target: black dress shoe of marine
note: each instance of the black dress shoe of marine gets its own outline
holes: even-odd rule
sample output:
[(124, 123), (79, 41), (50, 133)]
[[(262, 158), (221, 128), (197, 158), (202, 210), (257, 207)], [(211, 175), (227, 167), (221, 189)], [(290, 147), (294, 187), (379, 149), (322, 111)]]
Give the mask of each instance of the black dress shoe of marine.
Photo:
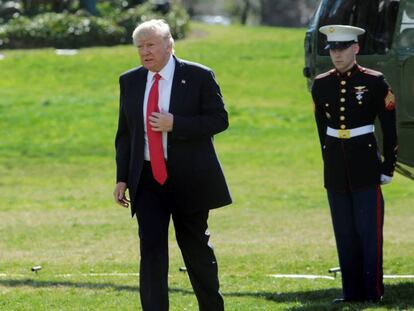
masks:
[(371, 298), (365, 299), (364, 302), (369, 303), (377, 304), (378, 303), (382, 302), (383, 298), (383, 296), (379, 296), (381, 297)]
[(350, 303), (355, 303), (364, 301), (361, 299), (359, 299), (343, 298), (337, 298), (333, 300), (332, 303), (333, 304)]

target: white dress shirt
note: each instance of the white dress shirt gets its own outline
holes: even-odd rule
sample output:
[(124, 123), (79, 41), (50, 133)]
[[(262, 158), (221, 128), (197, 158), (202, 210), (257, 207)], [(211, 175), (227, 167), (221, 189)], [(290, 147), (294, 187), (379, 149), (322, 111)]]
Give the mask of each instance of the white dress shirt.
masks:
[[(175, 62), (173, 56), (171, 55), (169, 60), (162, 70), (157, 73), (162, 77), (159, 81), (159, 99), (158, 106), (160, 112), (167, 112), (169, 111), (172, 83), (175, 67)], [(148, 71), (147, 78), (145, 93), (144, 98), (143, 110), (144, 120), (144, 132), (145, 139), (144, 152), (144, 156), (145, 160), (149, 161), (150, 159), (148, 143), (146, 115), (147, 113), (147, 108), (149, 93), (152, 85), (154, 81), (153, 78), (156, 72)], [(169, 158), (168, 157), (167, 152), (167, 132), (162, 132), (162, 141), (165, 159)]]

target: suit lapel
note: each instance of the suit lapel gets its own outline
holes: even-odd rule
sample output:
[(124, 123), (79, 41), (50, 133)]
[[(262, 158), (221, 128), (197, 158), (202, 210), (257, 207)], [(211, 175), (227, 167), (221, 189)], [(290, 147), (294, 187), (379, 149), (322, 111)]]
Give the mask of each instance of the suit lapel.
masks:
[(135, 78), (131, 80), (132, 85), (130, 85), (130, 93), (128, 97), (129, 101), (129, 106), (132, 112), (131, 114), (136, 116), (137, 124), (140, 128), (140, 130), (144, 131), (143, 122), (144, 122), (143, 117), (143, 105), (146, 85), (147, 73), (148, 71), (142, 67), (142, 69), (137, 71)]
[[(140, 112), (144, 111), (143, 110), (143, 107), (145, 92), (146, 87), (148, 70), (144, 69), (140, 71), (140, 74), (138, 78), (137, 85), (138, 106)], [(143, 113), (141, 113), (141, 117), (143, 117)]]
[(174, 56), (175, 64), (175, 68), (172, 85), (170, 101), (169, 112), (173, 114), (177, 111), (178, 106), (183, 104), (183, 98), (188, 84), (185, 73), (185, 63), (180, 60)]

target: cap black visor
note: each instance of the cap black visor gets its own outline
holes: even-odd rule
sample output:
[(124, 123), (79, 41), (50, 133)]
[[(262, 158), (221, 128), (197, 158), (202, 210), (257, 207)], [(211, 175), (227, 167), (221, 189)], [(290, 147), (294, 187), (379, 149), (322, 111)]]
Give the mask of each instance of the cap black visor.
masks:
[(342, 49), (346, 49), (352, 45), (353, 44), (358, 42), (352, 41), (329, 41), (331, 42), (327, 42), (327, 44), (325, 47), (325, 49), (337, 49), (341, 50)]

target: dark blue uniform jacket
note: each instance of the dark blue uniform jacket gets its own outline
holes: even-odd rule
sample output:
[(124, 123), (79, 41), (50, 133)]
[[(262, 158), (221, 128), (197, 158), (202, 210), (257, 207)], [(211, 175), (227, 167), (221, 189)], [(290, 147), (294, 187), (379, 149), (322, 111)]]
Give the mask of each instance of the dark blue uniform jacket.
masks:
[[(389, 86), (380, 72), (364, 68), (356, 65), (347, 72), (342, 74), (335, 69), (329, 71), (316, 77), (312, 89), (312, 95), (315, 106), (315, 114), (324, 162), (324, 182), (327, 189), (333, 191), (354, 191), (380, 184), (380, 174), (392, 176), (395, 168), (397, 149), (397, 141), (395, 111), (395, 99)], [(328, 126), (334, 129), (351, 129), (373, 124), (378, 116), (383, 136), (383, 159), (378, 150), (376, 136), (372, 133), (346, 139), (342, 139), (325, 135)]]

